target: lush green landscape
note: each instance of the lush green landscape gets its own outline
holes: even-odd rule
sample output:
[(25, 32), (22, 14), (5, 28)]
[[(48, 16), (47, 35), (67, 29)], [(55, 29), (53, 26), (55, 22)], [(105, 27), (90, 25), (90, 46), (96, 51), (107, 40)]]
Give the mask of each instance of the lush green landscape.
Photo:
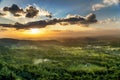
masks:
[(119, 80), (120, 78), (120, 40), (98, 40), (90, 38), (86, 38), (84, 39), (67, 39), (58, 41), (58, 40), (35, 41), (20, 40), (8, 39), (1, 39), (0, 42), (0, 80)]

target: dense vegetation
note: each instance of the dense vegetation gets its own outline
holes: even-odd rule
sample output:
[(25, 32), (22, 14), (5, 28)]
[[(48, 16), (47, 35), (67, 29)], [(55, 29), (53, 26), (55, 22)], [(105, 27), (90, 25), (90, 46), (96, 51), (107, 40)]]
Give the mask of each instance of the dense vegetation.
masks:
[[(6, 42), (2, 42), (1, 40), (0, 53), (0, 80), (120, 80), (120, 41), (113, 41), (109, 42), (103, 41), (104, 42), (91, 40), (86, 41), (81, 41), (81, 43), (73, 40), (73, 42), (69, 40), (61, 44), (54, 41), (47, 42), (47, 44), (45, 44), (46, 42), (40, 44), (36, 44), (37, 42), (34, 43), (37, 45), (33, 45), (32, 42), (27, 43), (31, 45), (24, 44), (23, 46), (19, 40), (20, 44), (18, 44), (18, 42), (12, 41), (14, 42), (11, 44), (7, 43), (9, 40)], [(15, 44), (13, 44), (13, 43), (15, 42)]]

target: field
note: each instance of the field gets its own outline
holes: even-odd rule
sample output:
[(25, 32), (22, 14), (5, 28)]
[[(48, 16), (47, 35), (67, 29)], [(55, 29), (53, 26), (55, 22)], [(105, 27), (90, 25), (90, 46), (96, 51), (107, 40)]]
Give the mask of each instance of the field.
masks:
[(120, 80), (120, 42), (119, 40), (111, 41), (106, 40), (100, 41), (93, 39), (88, 39), (88, 38), (83, 40), (81, 39), (75, 39), (58, 41), (22, 41), (18, 40), (6, 39), (0, 40), (1, 45), (0, 48), (0, 80)]

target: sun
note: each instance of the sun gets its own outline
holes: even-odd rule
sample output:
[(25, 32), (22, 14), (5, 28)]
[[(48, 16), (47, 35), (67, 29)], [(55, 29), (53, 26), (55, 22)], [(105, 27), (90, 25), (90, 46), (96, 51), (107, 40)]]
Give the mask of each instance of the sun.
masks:
[(33, 35), (36, 36), (40, 36), (45, 34), (46, 32), (47, 31), (43, 28), (29, 28), (31, 29), (23, 30), (23, 34), (29, 36)]
[(40, 29), (36, 28), (32, 28), (28, 31), (32, 34), (39, 34), (40, 33)]

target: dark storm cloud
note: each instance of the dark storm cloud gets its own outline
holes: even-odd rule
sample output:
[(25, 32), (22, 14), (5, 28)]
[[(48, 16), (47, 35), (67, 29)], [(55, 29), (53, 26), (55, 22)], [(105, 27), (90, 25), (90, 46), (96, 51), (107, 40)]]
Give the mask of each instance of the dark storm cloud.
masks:
[(53, 25), (59, 23), (63, 23), (63, 22), (67, 24), (65, 25), (72, 24), (87, 24), (85, 25), (97, 22), (96, 17), (96, 15), (91, 13), (92, 14), (87, 15), (86, 17), (76, 16), (72, 17), (62, 18), (57, 19), (56, 17), (56, 19), (44, 20), (37, 21), (33, 22), (30, 22), (26, 24), (15, 23), (14, 25), (10, 24), (0, 24), (0, 26), (7, 27), (12, 27), (17, 29), (21, 29), (36, 28), (43, 28), (49, 25)]
[(51, 12), (48, 16), (47, 14), (46, 17), (52, 18), (53, 17)]
[[(4, 7), (2, 11), (5, 12), (3, 13), (10, 12), (12, 14), (13, 14), (14, 17), (19, 17), (24, 15), (26, 18), (32, 18), (36, 16), (40, 13), (40, 10), (35, 7), (31, 5), (32, 6), (28, 6), (24, 9), (20, 8), (18, 5), (14, 4), (12, 6), (8, 7)], [(48, 12), (49, 13), (44, 16), (51, 18), (52, 16), (52, 14)], [(4, 16), (2, 15), (0, 15), (0, 16)]]
[(97, 22), (96, 17), (96, 15), (91, 13), (86, 16), (86, 20), (89, 22)]
[(14, 15), (16, 15), (16, 13), (24, 13), (23, 9), (19, 8), (16, 4), (14, 4), (10, 7), (5, 7), (4, 6), (3, 11), (7, 11), (13, 14)]
[(18, 14), (14, 14), (15, 17), (20, 17), (22, 15)]
[(29, 6), (27, 10), (26, 8), (26, 17), (31, 18), (33, 18), (35, 15), (36, 17), (39, 12), (40, 11), (35, 8), (36, 7), (30, 6)]

